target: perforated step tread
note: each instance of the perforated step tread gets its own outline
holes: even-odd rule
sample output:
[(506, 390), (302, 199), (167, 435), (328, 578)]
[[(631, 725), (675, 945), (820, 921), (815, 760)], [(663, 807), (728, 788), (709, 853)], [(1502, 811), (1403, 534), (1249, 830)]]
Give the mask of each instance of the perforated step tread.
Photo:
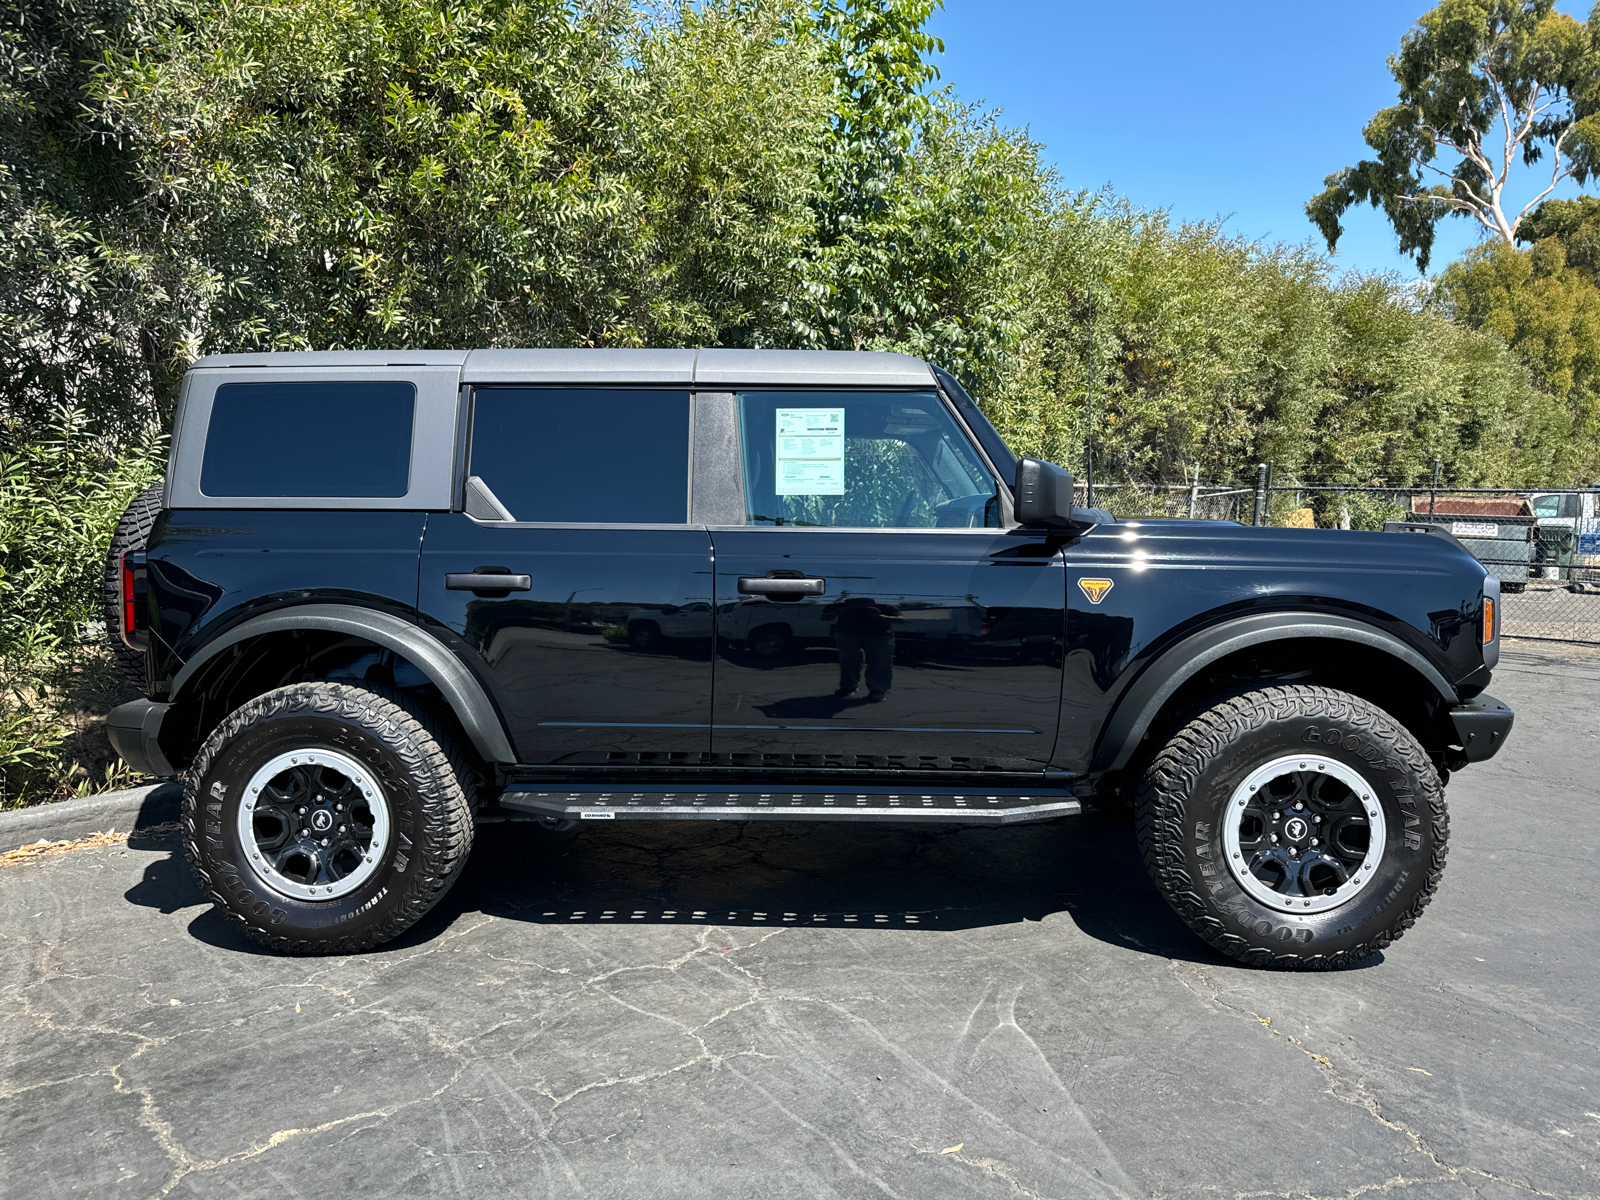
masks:
[(562, 788), (541, 784), (519, 784), (501, 794), (500, 806), (562, 819), (837, 820), (939, 821), (984, 824), (1011, 824), (1079, 814), (1080, 800), (1061, 790), (1012, 788), (931, 790), (883, 787), (824, 788), (817, 787), (729, 790), (636, 791), (609, 785), (578, 785)]

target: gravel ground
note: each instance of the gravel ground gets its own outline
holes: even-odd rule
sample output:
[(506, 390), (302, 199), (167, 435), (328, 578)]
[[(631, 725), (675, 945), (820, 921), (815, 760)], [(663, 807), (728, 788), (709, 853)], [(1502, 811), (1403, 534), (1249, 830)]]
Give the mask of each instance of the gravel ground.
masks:
[(1214, 955), (1180, 925), (1147, 883), (1125, 826), (1094, 816), (1011, 830), (635, 824), (549, 836), (519, 827), (486, 827), (463, 880), (441, 908), (400, 943), (358, 958), (292, 961), (259, 953), (202, 904), (171, 830), (14, 862), (0, 872), (0, 1191), (9, 1196), (905, 1197), (1442, 1197), (1600, 1194), (1600, 940), (1597, 936), (1600, 657), (1550, 646), (1509, 650), (1492, 690), (1520, 714), (1507, 750), (1450, 784), (1454, 838), (1444, 886), (1417, 929), (1363, 968), (1324, 976), (1246, 970)]

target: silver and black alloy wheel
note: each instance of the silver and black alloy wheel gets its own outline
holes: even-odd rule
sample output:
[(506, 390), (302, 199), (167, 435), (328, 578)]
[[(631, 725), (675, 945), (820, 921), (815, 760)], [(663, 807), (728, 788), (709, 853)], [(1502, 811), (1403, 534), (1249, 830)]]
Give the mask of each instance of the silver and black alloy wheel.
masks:
[(1135, 827), (1146, 864), (1157, 887), (1188, 926), (1217, 950), (1248, 963), (1302, 969), (1330, 969), (1366, 960), (1401, 937), (1429, 902), (1440, 879), (1446, 855), (1448, 821), (1441, 780), (1426, 750), (1409, 729), (1370, 701), (1333, 688), (1299, 684), (1272, 686), (1221, 699), (1177, 729), (1147, 767), (1135, 798)]
[(1229, 802), (1223, 828), (1223, 843), (1230, 870), (1248, 894), (1268, 906), (1288, 912), (1323, 912), (1350, 902), (1370, 883), (1384, 854), (1388, 827), (1371, 785), (1355, 769), (1335, 759), (1316, 755), (1279, 756), (1255, 770), (1235, 788)]
[(451, 886), (471, 850), (477, 766), (435, 714), (382, 685), (309, 682), (274, 689), (239, 706), (207, 737), (188, 772), (183, 805), (185, 849), (202, 888), (222, 912), (252, 937), (280, 951), (299, 954), (348, 953), (384, 943), (415, 923)]
[(368, 768), (344, 753), (323, 749), (278, 754), (254, 772), (238, 810), (238, 835), (270, 886), (288, 896), (303, 899), (333, 899), (358, 889), (376, 870), (390, 842), (391, 817), (383, 788)]

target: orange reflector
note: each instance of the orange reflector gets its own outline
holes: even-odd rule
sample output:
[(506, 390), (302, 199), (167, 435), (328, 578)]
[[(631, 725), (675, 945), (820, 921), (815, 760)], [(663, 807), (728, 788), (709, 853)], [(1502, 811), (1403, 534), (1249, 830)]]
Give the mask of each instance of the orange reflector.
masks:
[(1482, 643), (1486, 645), (1493, 640), (1496, 634), (1496, 605), (1493, 599), (1485, 598), (1483, 605), (1482, 632)]

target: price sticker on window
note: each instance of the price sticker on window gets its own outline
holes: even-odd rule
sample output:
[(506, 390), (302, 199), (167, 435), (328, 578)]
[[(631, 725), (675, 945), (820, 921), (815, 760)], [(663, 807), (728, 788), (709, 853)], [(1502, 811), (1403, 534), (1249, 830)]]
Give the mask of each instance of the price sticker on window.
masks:
[(845, 447), (844, 408), (819, 408), (785, 409), (776, 409), (776, 495), (843, 495), (845, 491), (844, 451)]

